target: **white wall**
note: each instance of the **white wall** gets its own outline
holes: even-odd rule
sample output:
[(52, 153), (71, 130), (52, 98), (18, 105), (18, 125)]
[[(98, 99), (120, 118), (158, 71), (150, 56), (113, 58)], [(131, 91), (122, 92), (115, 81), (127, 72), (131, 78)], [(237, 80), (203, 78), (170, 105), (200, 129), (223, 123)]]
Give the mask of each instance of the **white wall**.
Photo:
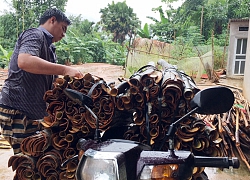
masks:
[[(250, 100), (250, 28), (249, 28), (248, 33), (247, 51), (246, 57), (246, 61), (244, 73), (243, 88), (243, 95), (249, 102)], [(250, 27), (250, 20), (249, 22), (249, 27)]]
[[(234, 68), (234, 61), (236, 45), (236, 39), (241, 38), (245, 38), (249, 37), (248, 33), (250, 32), (248, 31), (239, 31), (239, 27), (245, 27), (249, 26), (249, 22), (246, 20), (242, 21), (234, 22), (236, 21), (230, 22), (230, 32), (229, 47), (228, 52), (227, 69), (227, 77), (234, 78), (244, 78), (241, 76), (235, 76), (233, 72)], [(248, 48), (250, 46), (249, 44)]]

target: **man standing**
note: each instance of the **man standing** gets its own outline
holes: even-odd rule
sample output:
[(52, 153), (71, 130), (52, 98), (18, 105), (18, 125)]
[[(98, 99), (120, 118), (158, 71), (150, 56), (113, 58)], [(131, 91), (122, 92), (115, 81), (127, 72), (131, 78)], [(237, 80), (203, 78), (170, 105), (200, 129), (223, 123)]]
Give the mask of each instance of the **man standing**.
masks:
[(64, 13), (59, 10), (54, 8), (48, 10), (41, 16), (38, 28), (33, 28), (25, 30), (19, 37), (16, 43), (13, 54), (9, 63), (8, 76), (3, 86), (0, 97), (0, 123), (3, 131), (2, 134), (12, 147), (15, 155), (20, 152), (20, 144), (23, 139), (35, 133), (39, 128), (39, 122), (46, 114), (46, 102), (42, 99), (46, 91), (52, 89), (53, 81), (59, 75), (67, 75), (79, 78), (83, 78), (83, 74), (78, 70), (74, 68), (56, 63), (55, 46), (52, 44), (61, 40), (65, 35), (68, 26), (71, 23)]

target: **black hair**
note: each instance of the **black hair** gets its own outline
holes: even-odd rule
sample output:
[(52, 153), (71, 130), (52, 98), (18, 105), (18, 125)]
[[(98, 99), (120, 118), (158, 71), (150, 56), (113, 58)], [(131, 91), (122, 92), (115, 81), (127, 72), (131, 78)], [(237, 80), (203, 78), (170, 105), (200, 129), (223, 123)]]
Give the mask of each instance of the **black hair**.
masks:
[(66, 16), (63, 12), (55, 8), (50, 9), (46, 10), (42, 16), (40, 17), (39, 24), (40, 25), (44, 24), (47, 20), (54, 16), (58, 22), (66, 22), (69, 26), (71, 23), (71, 22)]

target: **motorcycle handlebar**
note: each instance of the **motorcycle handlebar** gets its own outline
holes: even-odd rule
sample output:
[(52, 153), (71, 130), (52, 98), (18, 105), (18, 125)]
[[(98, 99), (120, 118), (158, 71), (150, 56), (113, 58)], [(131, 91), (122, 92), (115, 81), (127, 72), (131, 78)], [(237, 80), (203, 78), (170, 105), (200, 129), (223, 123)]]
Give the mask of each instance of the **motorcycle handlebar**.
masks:
[(226, 157), (208, 157), (196, 156), (195, 155), (194, 160), (195, 167), (214, 167), (227, 168), (231, 167), (235, 168), (239, 168), (240, 164), (239, 159), (235, 157), (230, 158)]

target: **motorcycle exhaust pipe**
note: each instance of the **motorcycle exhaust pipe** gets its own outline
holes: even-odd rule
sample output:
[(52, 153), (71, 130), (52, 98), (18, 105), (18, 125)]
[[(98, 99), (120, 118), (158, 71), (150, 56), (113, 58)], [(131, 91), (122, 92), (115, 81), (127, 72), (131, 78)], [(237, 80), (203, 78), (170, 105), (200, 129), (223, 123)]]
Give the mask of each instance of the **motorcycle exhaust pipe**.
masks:
[(194, 163), (195, 167), (212, 167), (227, 168), (231, 167), (235, 168), (239, 168), (240, 164), (239, 159), (235, 157), (230, 158), (226, 157), (211, 157), (195, 156), (194, 159)]

